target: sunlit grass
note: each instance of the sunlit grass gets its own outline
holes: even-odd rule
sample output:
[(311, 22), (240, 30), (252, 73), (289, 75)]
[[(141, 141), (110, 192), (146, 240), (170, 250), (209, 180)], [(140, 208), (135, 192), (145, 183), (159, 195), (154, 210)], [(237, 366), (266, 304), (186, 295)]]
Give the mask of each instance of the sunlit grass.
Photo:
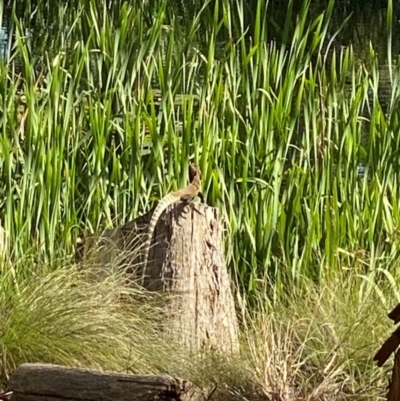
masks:
[[(398, 301), (391, 296), (383, 300), (372, 285), (374, 278), (369, 275), (363, 278), (341, 274), (334, 277), (327, 270), (328, 278), (318, 285), (308, 282), (308, 291), (302, 294), (296, 294), (297, 288), (287, 285), (286, 292), (272, 308), (269, 300), (261, 301), (259, 307), (249, 320), (246, 330), (245, 357), (250, 370), (255, 374), (257, 382), (270, 397), (279, 395), (283, 399), (346, 399), (350, 398), (372, 400), (382, 396), (386, 381), (386, 374), (371, 363), (376, 348), (375, 344), (390, 331), (390, 325), (385, 316), (387, 303), (392, 304)], [(388, 279), (384, 286), (386, 291), (390, 289), (391, 285)]]
[[(251, 309), (243, 308), (240, 352), (229, 357), (208, 351), (190, 352), (161, 333), (168, 320), (161, 306), (167, 301), (166, 295), (148, 292), (140, 287), (126, 285), (126, 276), (111, 263), (98, 266), (87, 264), (78, 268), (61, 262), (56, 266), (37, 266), (28, 261), (23, 261), (26, 271), (24, 280), (15, 281), (11, 275), (3, 274), (1, 279), (0, 314), (2, 325), (0, 332), (0, 347), (2, 358), (0, 377), (3, 384), (16, 366), (25, 361), (55, 363), (64, 365), (142, 374), (155, 373), (168, 373), (191, 381), (209, 392), (217, 385), (216, 399), (232, 399), (233, 395), (255, 399), (278, 396), (282, 399), (349, 399), (375, 399), (383, 394), (386, 374), (371, 363), (378, 342), (392, 329), (386, 315), (386, 305), (394, 305), (399, 300), (398, 280), (380, 268), (370, 273), (354, 275), (344, 271), (334, 276), (325, 263), (321, 267), (324, 272), (319, 285), (307, 280), (307, 291), (299, 291), (295, 283), (289, 284), (274, 303), (267, 297), (269, 282), (259, 283), (258, 304)], [(360, 264), (378, 265), (380, 260), (365, 260), (359, 255)], [(381, 284), (375, 285), (378, 278)]]
[[(99, 369), (145, 373), (159, 370), (164, 372), (171, 363), (167, 354), (172, 356), (172, 342), (163, 341), (160, 335), (160, 331), (165, 320), (161, 307), (162, 301), (159, 295), (147, 293), (138, 287), (126, 285), (126, 276), (113, 270), (110, 265), (102, 265), (100, 269), (87, 265), (84, 270), (79, 270), (74, 266), (62, 264), (58, 266), (36, 266), (28, 261), (22, 261), (25, 269), (25, 278), (15, 281), (13, 275), (3, 273), (1, 279), (0, 312), (2, 324), (0, 334), (0, 345), (2, 362), (0, 374), (2, 381), (21, 363), (26, 361), (55, 363), (73, 366), (84, 366)], [(121, 302), (121, 295), (130, 301)], [(153, 357), (159, 355), (159, 364)]]

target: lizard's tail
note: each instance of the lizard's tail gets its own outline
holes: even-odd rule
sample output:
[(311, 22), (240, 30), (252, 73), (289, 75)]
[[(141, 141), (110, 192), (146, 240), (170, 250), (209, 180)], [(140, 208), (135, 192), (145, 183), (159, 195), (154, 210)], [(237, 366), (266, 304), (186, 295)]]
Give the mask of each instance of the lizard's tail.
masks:
[(144, 244), (143, 270), (143, 277), (148, 263), (148, 259), (151, 243), (155, 228), (160, 217), (167, 208), (174, 203), (180, 199), (176, 197), (171, 193), (165, 196), (158, 204), (152, 215), (151, 219), (148, 226), (145, 243)]

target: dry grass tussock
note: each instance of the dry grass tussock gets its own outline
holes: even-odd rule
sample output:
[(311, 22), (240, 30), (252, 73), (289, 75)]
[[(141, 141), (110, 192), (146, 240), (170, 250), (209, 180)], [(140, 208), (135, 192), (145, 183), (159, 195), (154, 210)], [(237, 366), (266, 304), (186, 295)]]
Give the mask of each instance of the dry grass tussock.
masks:
[(390, 328), (385, 320), (385, 309), (373, 292), (362, 294), (360, 283), (355, 279), (339, 279), (317, 286), (310, 283), (305, 293), (295, 295), (295, 288), (292, 293), (288, 287), (288, 293), (273, 307), (261, 307), (260, 311), (245, 320), (244, 341), (242, 355), (248, 370), (252, 372), (254, 381), (263, 389), (264, 399), (271, 400), (376, 400), (383, 397), (387, 383), (386, 373), (376, 367), (372, 361), (373, 355)]

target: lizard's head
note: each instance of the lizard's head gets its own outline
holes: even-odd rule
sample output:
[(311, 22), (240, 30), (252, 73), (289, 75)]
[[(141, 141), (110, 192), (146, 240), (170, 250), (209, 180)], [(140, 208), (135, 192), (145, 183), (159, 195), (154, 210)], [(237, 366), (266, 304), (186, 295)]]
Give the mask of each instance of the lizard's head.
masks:
[(199, 168), (196, 164), (193, 163), (189, 165), (189, 180), (191, 184), (194, 180), (195, 179), (201, 180), (201, 172)]

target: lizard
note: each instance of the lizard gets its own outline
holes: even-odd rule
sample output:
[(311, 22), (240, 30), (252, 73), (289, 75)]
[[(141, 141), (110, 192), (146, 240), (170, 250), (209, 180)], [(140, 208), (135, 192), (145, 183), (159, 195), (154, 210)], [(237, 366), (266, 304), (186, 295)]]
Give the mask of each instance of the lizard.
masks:
[(195, 198), (197, 195), (203, 203), (205, 201), (200, 189), (201, 183), (201, 172), (198, 166), (194, 164), (190, 164), (189, 169), (189, 178), (190, 184), (184, 188), (174, 192), (169, 193), (161, 199), (154, 211), (149, 222), (146, 235), (146, 239), (144, 245), (143, 272), (142, 277), (144, 277), (144, 273), (148, 263), (148, 258), (152, 239), (155, 228), (160, 217), (167, 208), (177, 202), (184, 200), (189, 200)]

